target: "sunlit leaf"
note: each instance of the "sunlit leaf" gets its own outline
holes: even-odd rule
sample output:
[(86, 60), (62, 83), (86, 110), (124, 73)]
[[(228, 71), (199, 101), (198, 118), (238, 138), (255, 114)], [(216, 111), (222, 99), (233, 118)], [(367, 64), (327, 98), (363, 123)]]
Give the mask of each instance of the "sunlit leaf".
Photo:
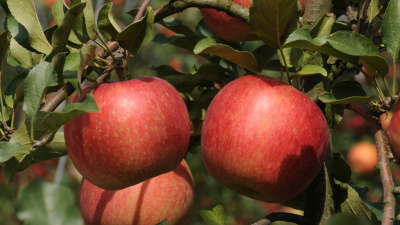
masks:
[(391, 0), (388, 5), (386, 9), (382, 24), (382, 40), (385, 46), (388, 53), (393, 57), (394, 61), (396, 61), (399, 59), (400, 43), (400, 0)]
[(113, 3), (111, 2), (104, 5), (103, 5), (99, 12), (97, 21), (97, 25), (100, 32), (103, 36), (106, 39), (110, 41), (116, 41), (116, 39), (121, 30), (115, 21), (112, 15), (111, 11)]
[(337, 84), (332, 88), (331, 92), (327, 92), (321, 95), (319, 98), (321, 101), (327, 104), (337, 104), (358, 103), (367, 103), (373, 100), (375, 96), (366, 96), (366, 94), (362, 87), (358, 82), (354, 81), (345, 81)]
[(226, 223), (226, 217), (223, 209), (221, 205), (218, 205), (211, 210), (213, 211), (207, 210), (200, 210), (200, 213), (203, 218), (207, 223), (209, 225), (225, 225)]

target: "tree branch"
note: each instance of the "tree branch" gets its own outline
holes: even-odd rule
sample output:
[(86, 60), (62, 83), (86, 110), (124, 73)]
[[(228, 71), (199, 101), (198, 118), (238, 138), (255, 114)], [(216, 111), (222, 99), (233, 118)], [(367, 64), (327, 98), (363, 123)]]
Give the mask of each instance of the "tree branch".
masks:
[(141, 19), (144, 12), (151, 1), (152, 0), (144, 0), (139, 9), (139, 10), (136, 15), (133, 22), (136, 22)]
[(157, 22), (168, 16), (181, 12), (186, 9), (191, 7), (204, 8), (211, 8), (220, 11), (224, 11), (229, 15), (240, 19), (248, 24), (250, 23), (249, 10), (245, 7), (235, 3), (229, 0), (217, 0), (219, 1), (213, 0), (176, 0), (171, 2), (156, 10), (155, 9), (156, 14), (155, 17), (154, 22)]
[(282, 221), (289, 222), (301, 225), (308, 225), (309, 223), (309, 221), (305, 217), (298, 215), (290, 213), (286, 213), (280, 212), (278, 213), (272, 213), (267, 216), (264, 218), (253, 224), (251, 225), (268, 225), (274, 222), (278, 221)]
[(388, 142), (379, 119), (379, 115), (375, 115), (374, 110), (367, 105), (354, 103), (346, 105), (346, 109), (347, 108), (356, 112), (366, 119), (370, 127), (375, 139), (377, 147), (378, 160), (380, 171), (381, 178), (384, 192), (384, 197), (383, 202), (384, 206), (383, 213), (382, 225), (393, 225), (393, 221), (395, 217), (395, 208), (396, 204), (394, 195), (393, 195), (392, 191), (394, 184), (392, 176), (389, 165), (389, 160), (388, 153), (389, 155)]

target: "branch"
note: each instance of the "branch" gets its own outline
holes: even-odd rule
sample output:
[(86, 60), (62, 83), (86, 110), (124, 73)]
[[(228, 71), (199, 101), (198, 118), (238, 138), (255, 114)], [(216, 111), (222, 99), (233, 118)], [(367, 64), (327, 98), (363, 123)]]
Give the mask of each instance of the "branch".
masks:
[(375, 139), (377, 147), (378, 160), (380, 169), (380, 173), (384, 192), (384, 196), (383, 203), (384, 205), (382, 221), (382, 225), (393, 225), (393, 221), (395, 217), (395, 204), (396, 206), (395, 198), (392, 191), (394, 184), (392, 176), (389, 165), (389, 160), (388, 153), (389, 155), (388, 143), (386, 137), (379, 119), (379, 115), (374, 115), (373, 109), (366, 105), (354, 103), (346, 105), (346, 109), (347, 108), (356, 112), (366, 119), (370, 127)]
[(177, 13), (181, 12), (186, 9), (191, 7), (204, 8), (211, 8), (219, 11), (223, 11), (232, 17), (236, 17), (249, 24), (250, 22), (249, 14), (249, 10), (245, 7), (235, 3), (229, 0), (217, 0), (219, 1), (213, 0), (175, 0), (177, 1), (172, 1), (168, 4), (165, 5), (159, 9), (155, 10), (156, 13), (154, 21), (156, 23), (164, 18)]
[(136, 22), (141, 19), (144, 12), (151, 1), (152, 0), (144, 0), (139, 9), (135, 17), (133, 22)]
[(277, 213), (272, 213), (270, 214), (264, 218), (253, 224), (251, 225), (269, 225), (277, 221), (282, 221), (289, 222), (301, 225), (308, 225), (309, 223), (309, 221), (305, 217), (298, 215), (290, 213), (286, 213), (281, 212)]

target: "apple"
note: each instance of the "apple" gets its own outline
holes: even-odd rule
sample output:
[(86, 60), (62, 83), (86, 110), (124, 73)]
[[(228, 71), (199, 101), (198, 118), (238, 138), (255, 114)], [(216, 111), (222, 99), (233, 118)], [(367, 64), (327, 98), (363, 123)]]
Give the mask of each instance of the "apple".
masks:
[(92, 225), (96, 224), (109, 225), (113, 224), (124, 225), (133, 224), (140, 225), (156, 224), (167, 218), (167, 223), (171, 225), (185, 224), (190, 215), (194, 199), (194, 185), (192, 176), (189, 168), (184, 159), (181, 164), (171, 172), (152, 178), (141, 183), (121, 190), (114, 191), (110, 191), (99, 188), (82, 178), (80, 197), (80, 205), (83, 217), (86, 225)]
[(387, 138), (389, 142), (391, 149), (392, 152), (398, 157), (400, 157), (400, 107), (397, 106), (389, 125), (389, 127), (387, 133)]
[(257, 200), (272, 203), (278, 203), (286, 201), (300, 194), (314, 179), (322, 167), (327, 153), (329, 138), (329, 133), (327, 123), (323, 114), (316, 104), (308, 97), (293, 87), (279, 80), (265, 76), (251, 75), (242, 77), (231, 82), (221, 89), (211, 103), (206, 114), (203, 125), (201, 142), (203, 159), (207, 169), (213, 178), (222, 185), (238, 193)]
[(388, 111), (388, 112), (381, 115), (380, 117), (380, 121), (382, 125), (382, 127), (386, 134), (387, 130), (388, 132), (390, 122), (393, 116), (393, 112), (392, 111)]
[(367, 122), (362, 116), (358, 114), (354, 114), (346, 120), (346, 125), (345, 123), (346, 129), (354, 131), (357, 134), (364, 134), (369, 129), (368, 126)]
[(305, 12), (306, 0), (299, 0), (299, 4), (300, 3), (302, 8), (302, 12), (301, 12), (300, 16), (303, 16)]
[[(187, 151), (190, 137), (190, 122), (188, 112), (184, 102), (177, 90), (166, 81), (155, 77), (143, 77), (121, 82), (109, 82), (101, 83), (98, 88), (94, 91), (93, 95), (101, 112), (95, 113), (86, 113), (70, 121), (64, 127), (65, 141), (70, 158), (76, 168), (83, 177), (98, 187), (109, 190), (118, 190), (134, 185), (161, 174), (169, 172), (176, 168), (183, 159)], [(70, 102), (76, 102), (82, 98), (75, 94)], [(84, 87), (82, 92), (87, 93), (91, 87), (91, 85)]]
[(351, 147), (347, 155), (347, 160), (351, 167), (353, 172), (357, 174), (363, 175), (371, 173), (375, 171), (375, 168), (378, 163), (377, 156), (377, 150), (375, 144), (369, 142), (363, 141), (357, 143)]

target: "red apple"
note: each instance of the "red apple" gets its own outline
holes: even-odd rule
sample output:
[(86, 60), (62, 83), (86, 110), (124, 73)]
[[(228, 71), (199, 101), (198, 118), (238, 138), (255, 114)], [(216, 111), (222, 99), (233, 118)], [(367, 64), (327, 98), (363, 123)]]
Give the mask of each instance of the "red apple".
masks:
[(367, 122), (361, 115), (357, 114), (355, 114), (348, 118), (348, 120), (346, 120), (346, 125), (345, 123), (346, 129), (356, 132), (358, 134), (363, 134), (367, 132), (369, 128)]
[(302, 8), (302, 12), (301, 12), (300, 16), (303, 16), (305, 12), (306, 0), (299, 0), (300, 3)]
[(192, 176), (189, 168), (184, 159), (181, 164), (174, 170), (168, 173), (152, 178), (141, 183), (118, 191), (110, 191), (104, 190), (95, 186), (86, 180), (82, 179), (80, 199), (80, 204), (83, 217), (86, 225), (92, 225), (96, 224), (109, 225), (113, 224), (124, 225), (141, 225), (156, 224), (167, 218), (168, 224), (172, 225), (185, 224), (189, 218), (194, 198), (194, 185)]
[[(253, 34), (248, 24), (237, 18), (229, 16), (227, 13), (208, 8), (204, 8), (199, 10), (200, 11), (205, 21), (212, 31), (218, 36), (225, 40), (233, 42), (254, 41), (259, 39), (258, 35)], [(238, 4), (244, 6), (249, 9), (251, 4), (251, 0), (234, 0), (232, 1)]]
[[(118, 190), (134, 185), (161, 174), (169, 172), (176, 168), (183, 159), (188, 147), (190, 136), (190, 122), (185, 103), (176, 89), (166, 81), (156, 77), (143, 77), (128, 81), (109, 83), (102, 83), (96, 90), (93, 95), (101, 112), (84, 114), (68, 122), (64, 127), (65, 141), (70, 158), (76, 168), (85, 179), (97, 186), (109, 190)], [(76, 94), (70, 102), (76, 102), (81, 98)], [(84, 87), (83, 93), (88, 92), (92, 85)]]
[(371, 173), (375, 171), (375, 168), (378, 163), (377, 158), (377, 150), (375, 144), (368, 142), (363, 141), (356, 144), (351, 147), (347, 155), (347, 161), (348, 161), (353, 172), (357, 174), (362, 174), (360, 175)]
[(381, 115), (380, 117), (380, 121), (382, 125), (383, 130), (386, 132), (388, 131), (390, 122), (393, 116), (393, 112), (392, 111), (388, 111), (388, 112)]
[(398, 157), (400, 157), (400, 108), (398, 105), (397, 107), (390, 122), (389, 127), (387, 132), (387, 136), (391, 149), (392, 152)]
[(242, 77), (233, 81), (221, 89), (209, 106), (203, 125), (201, 145), (204, 162), (209, 172), (221, 185), (248, 197), (265, 202), (276, 203), (286, 201), (300, 194), (312, 181), (322, 167), (328, 149), (329, 135), (327, 123), (324, 116), (316, 104), (304, 94), (286, 83), (270, 77), (253, 75)]

